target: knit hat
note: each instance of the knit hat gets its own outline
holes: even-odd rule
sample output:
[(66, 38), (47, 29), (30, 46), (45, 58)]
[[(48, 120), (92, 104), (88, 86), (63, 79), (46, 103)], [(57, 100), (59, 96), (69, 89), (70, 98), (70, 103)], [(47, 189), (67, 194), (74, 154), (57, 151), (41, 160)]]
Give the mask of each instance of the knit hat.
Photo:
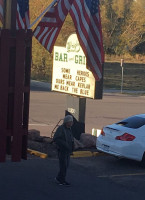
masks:
[(66, 115), (63, 121), (63, 123), (72, 122), (73, 122), (73, 117), (71, 115), (67, 115), (67, 117)]

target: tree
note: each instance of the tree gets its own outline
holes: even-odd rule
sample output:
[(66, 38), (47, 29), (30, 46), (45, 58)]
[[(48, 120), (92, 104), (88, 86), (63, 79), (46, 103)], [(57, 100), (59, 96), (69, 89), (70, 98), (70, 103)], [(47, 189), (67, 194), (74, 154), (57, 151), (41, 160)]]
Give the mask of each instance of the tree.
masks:
[(125, 24), (126, 24), (131, 14), (130, 12), (131, 12), (130, 8), (133, 2), (133, 0), (103, 0), (105, 1), (101, 1), (101, 7), (102, 23), (104, 40), (104, 44), (105, 52), (108, 54), (121, 54), (124, 49), (124, 41), (123, 41), (121, 36), (124, 31)]
[(106, 53), (109, 54), (118, 54), (116, 55), (124, 54), (129, 52), (131, 53), (133, 48), (138, 44), (143, 42), (145, 38), (145, 1), (143, 0), (104, 0), (102, 1), (101, 2), (101, 8), (102, 22), (104, 41), (104, 48)]
[(132, 52), (133, 48), (140, 43), (143, 43), (141, 42), (145, 41), (145, 2), (141, 0), (137, 0), (133, 2), (131, 7), (130, 10), (130, 15), (124, 26), (124, 31), (122, 33), (121, 38), (122, 44), (123, 42), (126, 47), (126, 50), (130, 52)]

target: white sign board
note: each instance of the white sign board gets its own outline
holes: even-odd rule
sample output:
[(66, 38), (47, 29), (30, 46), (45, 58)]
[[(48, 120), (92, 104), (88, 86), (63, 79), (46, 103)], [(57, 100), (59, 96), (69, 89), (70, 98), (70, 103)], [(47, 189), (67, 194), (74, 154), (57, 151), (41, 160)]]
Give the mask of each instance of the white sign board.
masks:
[(55, 46), (54, 49), (53, 67), (52, 84), (52, 90), (55, 91), (84, 97), (93, 98), (94, 98), (95, 90), (95, 79), (92, 73), (92, 72), (87, 69), (86, 68), (86, 58), (80, 45), (76, 34), (72, 34), (68, 39), (67, 41), (66, 48), (64, 47), (59, 47)]

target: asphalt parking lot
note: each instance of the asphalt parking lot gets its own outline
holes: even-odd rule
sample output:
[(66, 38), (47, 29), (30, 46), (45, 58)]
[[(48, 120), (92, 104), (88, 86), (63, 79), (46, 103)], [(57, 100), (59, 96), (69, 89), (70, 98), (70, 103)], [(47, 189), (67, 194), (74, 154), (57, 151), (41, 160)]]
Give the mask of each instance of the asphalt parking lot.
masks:
[(101, 156), (85, 158), (75, 158), (71, 159), (71, 161), (67, 176), (67, 180), (71, 183), (71, 187), (58, 186), (54, 181), (54, 178), (57, 172), (58, 168), (58, 160), (49, 158), (43, 159), (33, 156), (29, 156), (27, 161), (22, 160), (22, 162), (18, 163), (13, 163), (8, 160), (6, 163), (0, 163), (0, 171), (1, 175), (0, 182), (0, 199), (5, 200), (34, 200), (56, 200), (60, 199), (67, 200), (89, 200), (87, 199), (95, 200), (93, 199), (106, 200), (110, 199), (113, 200), (130, 200), (128, 199), (137, 200), (135, 199), (144, 200), (145, 198), (145, 169), (141, 167), (138, 162), (122, 159), (118, 160), (114, 157), (102, 154)]
[[(103, 99), (99, 100), (87, 99), (85, 124), (86, 126), (86, 133), (91, 133), (93, 128), (102, 129), (103, 126), (117, 122), (126, 117), (144, 112), (143, 108), (145, 108), (145, 96), (137, 96), (122, 94), (105, 93)], [(41, 136), (50, 136), (53, 129), (56, 125), (58, 121), (64, 117), (66, 108), (66, 95), (53, 92), (35, 91), (31, 91), (30, 98), (30, 110), (29, 125), (29, 129), (35, 129), (40, 130)]]

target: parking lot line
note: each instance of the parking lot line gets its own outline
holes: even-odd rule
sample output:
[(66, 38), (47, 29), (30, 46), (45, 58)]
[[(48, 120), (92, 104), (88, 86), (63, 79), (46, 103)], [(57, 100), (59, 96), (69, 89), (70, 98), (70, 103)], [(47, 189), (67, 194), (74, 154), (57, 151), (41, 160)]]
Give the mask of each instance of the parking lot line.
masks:
[(98, 176), (96, 176), (100, 178), (113, 177), (117, 177), (130, 176), (140, 176), (145, 175), (145, 173), (134, 173), (130, 174), (123, 174), (109, 175)]
[(35, 123), (37, 124), (33, 123), (35, 124), (29, 124), (29, 126), (45, 126), (43, 127), (48, 126), (54, 126), (54, 124), (45, 124)]

